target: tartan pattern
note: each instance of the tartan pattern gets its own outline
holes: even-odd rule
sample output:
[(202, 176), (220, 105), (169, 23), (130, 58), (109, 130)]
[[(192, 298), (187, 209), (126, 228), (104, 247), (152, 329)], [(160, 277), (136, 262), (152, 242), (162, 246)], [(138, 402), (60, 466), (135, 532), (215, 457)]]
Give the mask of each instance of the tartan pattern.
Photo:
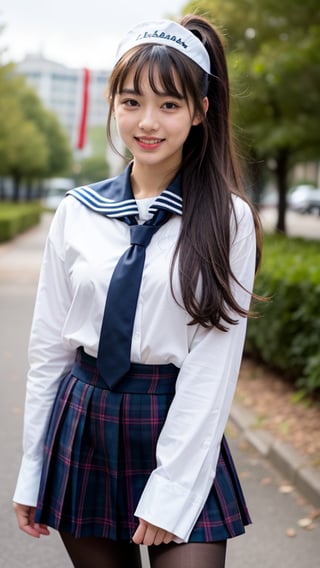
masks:
[[(130, 371), (117, 388), (117, 392), (108, 390), (96, 368), (95, 359), (78, 350), (77, 359), (70, 374), (63, 379), (56, 398), (48, 430), (45, 448), (45, 455), (36, 514), (36, 522), (46, 523), (55, 529), (72, 533), (75, 537), (96, 536), (129, 541), (139, 522), (133, 514), (149, 475), (156, 465), (155, 460), (156, 443), (174, 394), (175, 379), (179, 370), (172, 365), (132, 365)], [(204, 508), (191, 534), (189, 542), (209, 542), (222, 540), (242, 534), (245, 526), (251, 522), (246, 506), (234, 464), (225, 439), (223, 437), (215, 480)]]

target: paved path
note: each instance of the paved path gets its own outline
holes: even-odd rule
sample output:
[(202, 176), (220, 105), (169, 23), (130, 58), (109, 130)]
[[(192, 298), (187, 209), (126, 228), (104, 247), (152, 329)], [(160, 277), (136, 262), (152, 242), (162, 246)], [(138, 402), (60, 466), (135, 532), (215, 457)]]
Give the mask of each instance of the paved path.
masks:
[[(11, 501), (20, 460), (23, 405), (27, 364), (26, 351), (41, 255), (48, 226), (48, 217), (44, 217), (42, 225), (17, 238), (14, 242), (0, 246), (0, 294), (1, 334), (0, 352), (2, 364), (2, 373), (0, 385), (0, 459), (0, 568), (67, 568), (71, 566), (58, 537), (53, 531), (51, 537), (34, 540), (18, 531), (11, 506)], [(308, 503), (294, 490), (289, 493), (282, 493), (279, 489), (285, 485), (285, 479), (243, 439), (241, 434), (229, 424), (229, 439), (254, 522), (253, 526), (249, 527), (246, 535), (233, 540), (229, 544), (227, 568), (317, 568), (319, 564), (319, 525), (309, 531), (298, 526), (298, 521), (313, 512), (312, 504)], [(287, 536), (287, 529), (296, 536)]]
[[(288, 210), (286, 214), (286, 227), (288, 236), (301, 237), (318, 240), (320, 237), (320, 215), (308, 214), (304, 215)], [(275, 208), (270, 207), (261, 210), (260, 214), (263, 226), (268, 231), (272, 232), (276, 225), (277, 212)]]

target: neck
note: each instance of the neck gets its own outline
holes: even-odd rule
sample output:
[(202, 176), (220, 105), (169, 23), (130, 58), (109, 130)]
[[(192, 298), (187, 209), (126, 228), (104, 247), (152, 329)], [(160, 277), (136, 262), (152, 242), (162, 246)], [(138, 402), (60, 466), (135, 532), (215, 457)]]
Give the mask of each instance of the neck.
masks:
[(164, 172), (153, 167), (151, 168), (145, 168), (135, 167), (134, 163), (133, 165), (130, 178), (134, 197), (137, 199), (149, 198), (158, 196), (166, 189), (175, 176), (177, 172)]

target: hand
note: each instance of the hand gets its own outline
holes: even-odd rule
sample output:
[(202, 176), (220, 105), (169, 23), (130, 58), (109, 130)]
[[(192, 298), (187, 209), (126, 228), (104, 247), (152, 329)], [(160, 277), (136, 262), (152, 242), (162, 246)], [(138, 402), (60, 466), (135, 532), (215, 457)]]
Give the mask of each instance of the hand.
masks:
[(132, 541), (136, 544), (141, 544), (149, 546), (154, 545), (167, 544), (172, 541), (176, 537), (171, 533), (166, 531), (142, 519), (139, 519), (139, 525), (132, 538)]
[(41, 535), (50, 535), (49, 531), (46, 525), (37, 523), (34, 522), (35, 512), (36, 508), (31, 506), (23, 505), (18, 503), (14, 503), (13, 505), (17, 518), (19, 528), (27, 534), (36, 538), (40, 538)]

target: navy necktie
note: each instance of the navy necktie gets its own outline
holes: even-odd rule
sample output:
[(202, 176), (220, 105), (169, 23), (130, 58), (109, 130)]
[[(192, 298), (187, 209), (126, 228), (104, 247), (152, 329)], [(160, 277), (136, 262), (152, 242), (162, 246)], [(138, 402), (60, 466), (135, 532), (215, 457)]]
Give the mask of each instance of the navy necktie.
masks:
[(112, 276), (106, 301), (100, 337), (97, 360), (97, 368), (111, 390), (115, 385), (128, 371), (130, 367), (130, 358), (132, 334), (137, 303), (142, 277), (146, 249), (153, 235), (171, 216), (170, 212), (159, 209), (150, 220), (141, 225), (137, 224), (135, 218), (126, 217), (122, 219), (130, 225), (131, 245), (119, 259)]

